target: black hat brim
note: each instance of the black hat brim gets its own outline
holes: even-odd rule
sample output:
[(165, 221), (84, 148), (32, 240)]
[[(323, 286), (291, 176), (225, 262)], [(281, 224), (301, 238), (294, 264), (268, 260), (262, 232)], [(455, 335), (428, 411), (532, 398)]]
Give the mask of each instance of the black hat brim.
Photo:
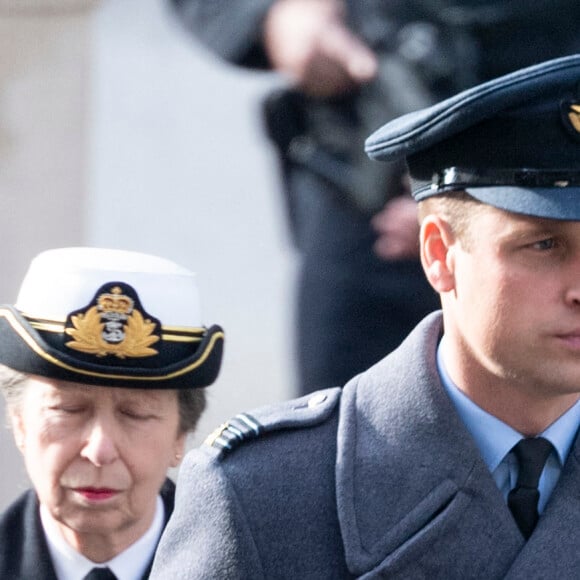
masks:
[(34, 329), (26, 318), (13, 306), (0, 306), (0, 363), (20, 372), (55, 379), (94, 385), (133, 388), (158, 389), (183, 389), (205, 387), (213, 383), (219, 372), (223, 353), (224, 333), (220, 326), (214, 325), (206, 329), (203, 335), (190, 354), (168, 364), (162, 362), (158, 365), (148, 367), (112, 365), (110, 359), (99, 362), (91, 362), (77, 358), (53, 346), (43, 337), (42, 333)]

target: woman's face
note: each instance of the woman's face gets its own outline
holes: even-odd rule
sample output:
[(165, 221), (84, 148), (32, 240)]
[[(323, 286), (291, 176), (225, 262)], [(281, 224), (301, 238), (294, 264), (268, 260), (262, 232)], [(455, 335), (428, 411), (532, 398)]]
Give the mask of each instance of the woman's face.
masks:
[(172, 390), (136, 389), (87, 386), (81, 384), (31, 377), (26, 386), (22, 405), (11, 413), (16, 442), (24, 457), (28, 473), (41, 502), (58, 525), (66, 540), (80, 551), (90, 538), (99, 537), (123, 550), (147, 531), (155, 514), (156, 499), (169, 467), (176, 466), (183, 451), (185, 436), (179, 429), (178, 393)]

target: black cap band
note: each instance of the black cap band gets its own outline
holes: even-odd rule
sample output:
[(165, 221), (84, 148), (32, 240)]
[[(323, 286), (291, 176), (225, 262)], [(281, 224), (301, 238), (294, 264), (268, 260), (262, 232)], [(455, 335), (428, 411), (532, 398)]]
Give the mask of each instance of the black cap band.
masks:
[(433, 178), (432, 187), (439, 192), (459, 190), (475, 187), (509, 186), (543, 188), (554, 187), (563, 188), (580, 186), (580, 171), (565, 170), (521, 169), (479, 169), (475, 170), (455, 167), (450, 167), (436, 173)]

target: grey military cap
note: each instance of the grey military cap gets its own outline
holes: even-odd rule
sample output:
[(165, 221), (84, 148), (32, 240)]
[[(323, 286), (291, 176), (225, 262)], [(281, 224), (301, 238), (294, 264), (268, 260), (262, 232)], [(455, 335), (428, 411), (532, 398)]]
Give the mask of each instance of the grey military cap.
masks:
[(450, 191), (463, 190), (483, 202), (511, 212), (541, 217), (569, 220), (580, 220), (580, 55), (576, 54), (549, 61), (523, 69), (472, 88), (425, 109), (406, 115), (384, 125), (366, 140), (366, 151), (370, 157), (384, 162), (406, 158), (411, 175), (415, 180), (431, 182), (413, 192), (415, 199), (420, 200)]

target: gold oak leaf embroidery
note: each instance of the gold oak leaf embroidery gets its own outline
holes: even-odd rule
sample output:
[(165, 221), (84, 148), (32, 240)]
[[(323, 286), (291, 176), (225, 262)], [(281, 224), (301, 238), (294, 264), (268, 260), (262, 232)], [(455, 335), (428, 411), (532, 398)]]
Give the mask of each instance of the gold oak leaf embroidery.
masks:
[(125, 355), (131, 357), (143, 357), (155, 355), (159, 352), (149, 347), (160, 339), (159, 337), (153, 334), (156, 324), (143, 318), (142, 314), (138, 311), (134, 310), (127, 322), (125, 329), (125, 340), (118, 346), (125, 345)]
[(101, 320), (98, 310), (94, 305), (85, 314), (81, 313), (70, 318), (74, 328), (67, 328), (66, 332), (74, 339), (65, 344), (69, 348), (101, 357), (112, 354), (122, 359), (129, 357), (146, 357), (156, 355), (158, 351), (149, 347), (158, 341), (159, 337), (153, 334), (156, 324), (143, 318), (142, 314), (136, 310), (128, 317), (127, 323), (124, 327), (125, 339), (117, 344), (109, 343), (103, 339), (102, 335), (105, 325)]

